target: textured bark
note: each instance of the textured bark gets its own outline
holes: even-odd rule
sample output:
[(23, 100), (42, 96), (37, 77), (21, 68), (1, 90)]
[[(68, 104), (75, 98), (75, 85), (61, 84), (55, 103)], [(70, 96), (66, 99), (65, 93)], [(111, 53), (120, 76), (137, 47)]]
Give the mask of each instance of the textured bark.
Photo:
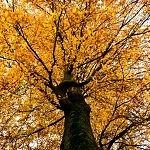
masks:
[(64, 132), (61, 145), (60, 148), (62, 150), (97, 150), (98, 148), (94, 137), (93, 134), (90, 123), (90, 108), (88, 104), (86, 104), (86, 103), (82, 95), (82, 94), (70, 92), (68, 95), (67, 100), (67, 101), (64, 106), (65, 121), (64, 126)]

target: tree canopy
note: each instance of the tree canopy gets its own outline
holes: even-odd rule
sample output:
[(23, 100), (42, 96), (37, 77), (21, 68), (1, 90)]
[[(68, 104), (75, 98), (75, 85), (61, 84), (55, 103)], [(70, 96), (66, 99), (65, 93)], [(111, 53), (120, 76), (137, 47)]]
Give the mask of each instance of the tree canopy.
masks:
[(91, 123), (96, 140), (100, 148), (115, 150), (123, 149), (130, 150), (149, 149), (150, 143), (150, 53), (149, 40), (150, 34), (150, 20), (149, 0), (1, 0), (0, 3), (0, 107), (0, 149), (45, 149), (58, 150), (60, 145), (63, 129), (63, 113), (57, 97), (53, 89), (60, 84), (64, 77), (65, 72), (71, 65), (72, 73), (71, 80), (75, 80), (81, 88), (86, 101), (91, 106)]

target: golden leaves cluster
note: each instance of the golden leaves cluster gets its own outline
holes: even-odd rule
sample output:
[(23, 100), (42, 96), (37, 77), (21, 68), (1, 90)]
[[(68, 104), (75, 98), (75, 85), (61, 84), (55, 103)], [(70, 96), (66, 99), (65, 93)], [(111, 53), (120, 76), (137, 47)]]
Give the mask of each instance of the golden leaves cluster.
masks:
[[(132, 111), (140, 107), (143, 115), (145, 107), (141, 108), (141, 106), (146, 106), (150, 101), (148, 89), (150, 80), (149, 75), (149, 56), (147, 40), (149, 38), (148, 25), (141, 25), (138, 19), (144, 19), (148, 11), (148, 6), (143, 7), (143, 13), (133, 19), (131, 19), (136, 13), (137, 8), (149, 1), (143, 1), (136, 5), (133, 3), (129, 4), (126, 0), (114, 1), (111, 2), (107, 0), (101, 3), (95, 0), (86, 0), (64, 1), (58, 0), (54, 1), (50, 0), (45, 1), (41, 0), (21, 0), (15, 3), (13, 11), (12, 7), (0, 6), (0, 87), (2, 97), (1, 106), (1, 122), (4, 127), (7, 122), (6, 129), (11, 131), (12, 136), (18, 135), (21, 136), (27, 132), (29, 134), (38, 127), (46, 127), (50, 121), (56, 120), (57, 116), (61, 116), (61, 111), (55, 111), (54, 106), (50, 104), (47, 98), (40, 90), (47, 90), (50, 98), (57, 103), (56, 96), (45, 86), (43, 77), (49, 80), (48, 74), (31, 49), (32, 47), (48, 69), (53, 70), (52, 77), (55, 84), (59, 84), (63, 75), (64, 67), (69, 63), (73, 63), (74, 67), (73, 71), (75, 78), (80, 81), (86, 80), (90, 75), (96, 65), (102, 63), (102, 67), (92, 78), (94, 79), (84, 88), (87, 89), (87, 102), (92, 106), (92, 123), (96, 136), (101, 131), (110, 120), (113, 120), (107, 131), (112, 134), (108, 135), (113, 137), (114, 131), (118, 132), (126, 127), (129, 121), (124, 116), (128, 117)], [(56, 132), (57, 128), (52, 129), (46, 129), (46, 131)], [(104, 53), (107, 48), (111, 49), (103, 58)], [(31, 141), (38, 137), (33, 135), (33, 139), (29, 137), (28, 140)], [(57, 129), (62, 129), (61, 124), (59, 124)], [(11, 120), (12, 113), (15, 116)], [(134, 130), (131, 134), (136, 135)], [(22, 127), (19, 131), (17, 127)], [(121, 128), (117, 129), (120, 124)], [(13, 125), (13, 130), (10, 129)], [(43, 133), (42, 137), (46, 136)]]

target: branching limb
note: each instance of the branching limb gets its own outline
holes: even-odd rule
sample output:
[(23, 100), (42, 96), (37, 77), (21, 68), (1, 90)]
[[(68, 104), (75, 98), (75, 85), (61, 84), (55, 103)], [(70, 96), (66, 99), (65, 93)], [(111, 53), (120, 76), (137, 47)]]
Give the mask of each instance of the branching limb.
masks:
[(64, 117), (63, 115), (62, 117), (53, 122), (48, 125), (47, 126), (47, 127), (42, 127), (34, 131), (27, 135), (27, 137), (32, 135), (36, 133), (38, 133), (47, 128), (48, 127), (55, 125), (56, 124), (61, 121)]
[(56, 52), (57, 39), (59, 35), (58, 32), (59, 34), (60, 21), (61, 23), (62, 10), (61, 12), (56, 23), (56, 32), (54, 40), (53, 51), (52, 50), (53, 61), (50, 72), (49, 71), (49, 75), (50, 85), (52, 89), (54, 89), (54, 85), (53, 87), (51, 83), (52, 83), (52, 75), (54, 67), (56, 63), (55, 50)]
[(26, 43), (30, 49), (30, 50), (33, 54), (36, 59), (41, 63), (44, 69), (50, 77), (49, 83), (49, 87), (53, 90), (54, 90), (54, 86), (52, 82), (51, 76), (52, 72), (51, 74), (52, 71), (49, 71), (49, 70), (43, 61), (34, 49), (31, 44), (26, 37), (21, 26), (17, 21), (14, 27), (18, 33), (23, 39)]
[(137, 121), (138, 122), (134, 122), (132, 123), (123, 130), (118, 134), (110, 141), (108, 145), (108, 149), (110, 149), (115, 141), (116, 141), (122, 137), (129, 132), (130, 129), (134, 127), (136, 128), (142, 124), (146, 122), (149, 122), (150, 120), (150, 116), (145, 119), (139, 122)]
[(26, 43), (30, 49), (30, 50), (33, 54), (36, 59), (41, 63), (43, 67), (49, 75), (49, 71), (47, 67), (43, 61), (34, 49), (31, 44), (26, 37), (21, 26), (17, 21), (14, 27), (18, 33), (23, 39)]
[(92, 81), (94, 76), (96, 73), (97, 72), (102, 68), (102, 64), (99, 64), (94, 70), (88, 78), (84, 81), (80, 83), (79, 84), (80, 88), (81, 87), (87, 84), (91, 81)]

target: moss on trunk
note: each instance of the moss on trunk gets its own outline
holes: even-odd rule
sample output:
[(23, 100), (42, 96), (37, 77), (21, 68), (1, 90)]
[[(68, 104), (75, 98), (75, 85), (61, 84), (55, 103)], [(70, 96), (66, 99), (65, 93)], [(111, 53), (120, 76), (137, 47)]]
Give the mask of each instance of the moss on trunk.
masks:
[(64, 107), (65, 120), (64, 127), (64, 133), (60, 149), (63, 150), (98, 150), (97, 145), (94, 138), (90, 123), (90, 108), (88, 104), (87, 105), (82, 94), (72, 92), (68, 94), (68, 100), (66, 100), (70, 103), (65, 103), (66, 107)]

